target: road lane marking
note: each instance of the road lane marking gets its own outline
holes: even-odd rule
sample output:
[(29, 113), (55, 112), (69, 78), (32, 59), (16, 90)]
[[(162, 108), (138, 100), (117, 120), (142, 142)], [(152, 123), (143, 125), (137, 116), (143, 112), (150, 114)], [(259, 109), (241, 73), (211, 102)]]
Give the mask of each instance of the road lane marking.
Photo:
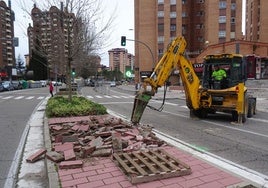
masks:
[(3, 98), (1, 99), (9, 99), (14, 97), (12, 96), (8, 96)]
[(30, 96), (25, 99), (29, 100), (35, 98), (33, 97), (35, 96)]
[(24, 98), (24, 96), (19, 96), (15, 98), (13, 98), (17, 100), (20, 99)]

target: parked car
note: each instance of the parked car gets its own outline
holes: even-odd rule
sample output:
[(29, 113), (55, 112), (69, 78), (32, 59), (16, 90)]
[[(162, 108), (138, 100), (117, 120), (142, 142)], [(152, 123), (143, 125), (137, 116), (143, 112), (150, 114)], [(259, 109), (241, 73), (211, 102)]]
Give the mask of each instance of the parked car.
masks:
[(4, 91), (9, 91), (14, 90), (14, 88), (13, 84), (9, 81), (3, 81), (2, 84), (3, 88), (4, 86)]
[(58, 81), (60, 82), (52, 81), (53, 86), (62, 86), (62, 82)]
[(116, 82), (112, 81), (110, 84), (110, 87), (116, 87)]
[(19, 81), (15, 80), (17, 81), (12, 81), (13, 86), (15, 90), (23, 89), (22, 81), (17, 80)]
[(42, 87), (46, 87), (47, 85), (47, 81), (45, 80), (40, 80), (41, 84)]
[(4, 88), (1, 81), (0, 86), (0, 92), (4, 91)]

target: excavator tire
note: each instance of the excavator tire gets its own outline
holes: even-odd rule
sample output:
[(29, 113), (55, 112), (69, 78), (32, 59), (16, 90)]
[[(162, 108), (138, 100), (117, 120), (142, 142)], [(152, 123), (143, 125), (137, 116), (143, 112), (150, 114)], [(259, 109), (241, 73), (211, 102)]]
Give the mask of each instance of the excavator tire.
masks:
[(247, 117), (250, 118), (252, 117), (254, 113), (253, 102), (254, 101), (249, 100), (248, 105), (248, 112)]

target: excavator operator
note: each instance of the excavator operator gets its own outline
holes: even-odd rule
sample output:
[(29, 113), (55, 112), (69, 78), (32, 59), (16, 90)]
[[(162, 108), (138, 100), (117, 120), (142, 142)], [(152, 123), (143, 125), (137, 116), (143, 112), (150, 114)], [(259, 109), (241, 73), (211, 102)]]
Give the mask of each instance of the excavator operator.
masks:
[(223, 89), (224, 80), (226, 79), (226, 71), (224, 69), (220, 69), (219, 65), (215, 65), (214, 68), (214, 70), (212, 74), (212, 78), (214, 83), (213, 84), (214, 89)]

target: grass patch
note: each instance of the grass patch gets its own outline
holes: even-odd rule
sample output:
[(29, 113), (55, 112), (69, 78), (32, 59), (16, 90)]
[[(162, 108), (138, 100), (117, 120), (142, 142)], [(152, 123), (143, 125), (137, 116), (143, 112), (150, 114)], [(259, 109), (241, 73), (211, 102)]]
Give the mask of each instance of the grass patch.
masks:
[(89, 100), (84, 97), (78, 96), (74, 96), (73, 95), (71, 103), (66, 97), (60, 96), (54, 96), (56, 97), (51, 97), (48, 101), (46, 107), (46, 116), (50, 118), (53, 117), (66, 117), (77, 116), (96, 115), (100, 115), (107, 114), (107, 109), (102, 105), (93, 102)]

